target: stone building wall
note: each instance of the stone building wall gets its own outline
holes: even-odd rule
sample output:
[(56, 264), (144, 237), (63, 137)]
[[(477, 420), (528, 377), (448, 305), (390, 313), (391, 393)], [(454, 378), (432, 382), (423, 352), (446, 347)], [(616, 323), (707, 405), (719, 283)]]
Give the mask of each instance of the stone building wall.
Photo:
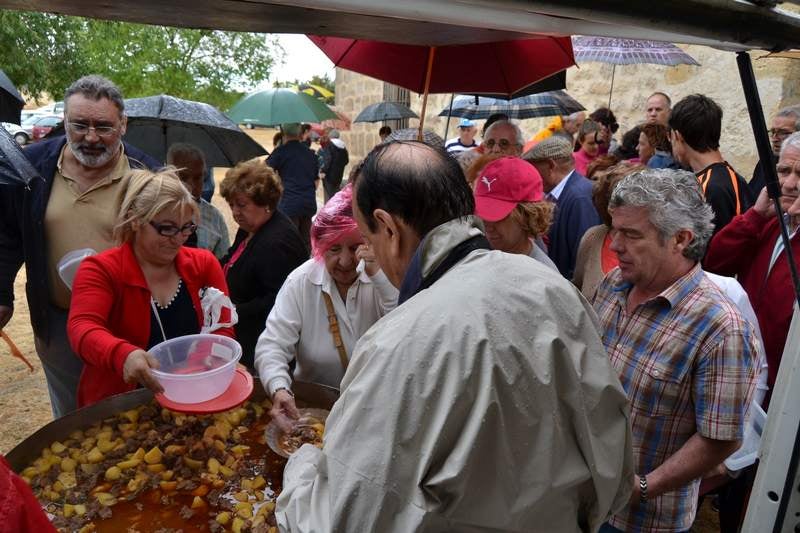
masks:
[[(748, 179), (757, 159), (753, 135), (739, 77), (735, 54), (701, 46), (681, 46), (702, 65), (669, 67), (653, 65), (617, 66), (611, 107), (621, 125), (616, 139), (643, 119), (645, 99), (655, 90), (667, 92), (675, 103), (688, 94), (703, 93), (717, 101), (724, 110), (721, 149), (724, 157)], [(800, 103), (800, 61), (788, 59), (760, 59), (765, 52), (751, 52), (762, 103), (767, 120), (780, 107)], [(606, 64), (588, 63), (567, 70), (567, 91), (590, 111), (607, 104), (612, 68)], [(353, 119), (363, 107), (382, 100), (383, 84), (378, 80), (336, 68), (336, 105)], [(379, 140), (377, 133), (381, 123), (373, 124), (355, 124), (350, 132), (343, 132), (343, 139), (349, 146), (351, 164), (357, 163)], [(446, 119), (436, 115), (449, 104), (450, 94), (429, 95), (425, 127), (443, 136)], [(519, 120), (522, 129), (528, 138), (546, 124), (550, 118)], [(411, 106), (419, 115), (422, 105), (422, 96), (411, 93)], [(448, 137), (455, 137), (455, 119), (451, 119)], [(412, 119), (409, 126), (418, 127), (418, 120)]]

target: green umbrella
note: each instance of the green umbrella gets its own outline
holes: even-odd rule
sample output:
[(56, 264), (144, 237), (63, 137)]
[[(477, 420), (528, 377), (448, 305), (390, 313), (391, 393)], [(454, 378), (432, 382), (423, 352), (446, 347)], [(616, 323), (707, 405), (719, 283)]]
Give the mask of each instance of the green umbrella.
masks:
[(318, 122), (329, 119), (336, 119), (337, 115), (326, 105), (319, 100), (305, 93), (299, 93), (289, 89), (283, 88), (279, 89), (270, 89), (252, 93), (248, 95), (234, 105), (227, 115), (236, 123), (263, 126), (272, 126), (285, 123)]

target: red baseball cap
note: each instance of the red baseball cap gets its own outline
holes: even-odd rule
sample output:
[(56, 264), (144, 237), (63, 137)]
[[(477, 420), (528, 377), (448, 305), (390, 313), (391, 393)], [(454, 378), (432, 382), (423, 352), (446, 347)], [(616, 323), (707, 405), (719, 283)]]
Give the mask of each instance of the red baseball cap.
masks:
[(518, 203), (541, 201), (544, 197), (542, 177), (533, 165), (517, 157), (504, 157), (491, 162), (483, 169), (475, 183), (475, 187), (473, 192), (475, 200), (475, 214), (482, 219), (492, 222), (501, 220), (508, 216)]

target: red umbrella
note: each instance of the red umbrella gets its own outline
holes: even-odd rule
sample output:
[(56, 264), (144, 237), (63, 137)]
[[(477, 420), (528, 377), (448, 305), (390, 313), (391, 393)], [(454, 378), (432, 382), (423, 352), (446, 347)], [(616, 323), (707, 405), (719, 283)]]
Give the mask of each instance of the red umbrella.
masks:
[(337, 118), (325, 120), (320, 123), (310, 123), (312, 131), (316, 132), (317, 134), (322, 135), (325, 129), (330, 128), (340, 131), (350, 131), (352, 122), (346, 114), (340, 111), (334, 106), (328, 106), (337, 116)]
[(337, 114), (337, 119), (331, 119), (325, 120), (320, 123), (323, 128), (332, 128), (336, 129), (340, 131), (346, 131), (350, 130), (351, 126), (351, 119), (344, 113), (340, 111), (334, 106), (328, 106)]
[(542, 79), (572, 66), (574, 62), (571, 39), (567, 37), (544, 37), (483, 43), (442, 46), (438, 47), (400, 44), (334, 37), (308, 36), (337, 66), (385, 81), (424, 95), (420, 124), (422, 128), (428, 93), (481, 93), (507, 97)]

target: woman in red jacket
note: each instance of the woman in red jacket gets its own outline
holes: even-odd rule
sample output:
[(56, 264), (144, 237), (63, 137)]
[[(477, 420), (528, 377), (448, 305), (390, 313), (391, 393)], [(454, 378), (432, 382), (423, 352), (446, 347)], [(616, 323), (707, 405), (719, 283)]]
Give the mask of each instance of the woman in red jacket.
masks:
[[(167, 339), (200, 332), (204, 319), (199, 295), (204, 288), (214, 287), (228, 294), (227, 286), (219, 263), (209, 251), (181, 246), (195, 230), (198, 208), (172, 168), (160, 172), (134, 171), (120, 209), (120, 215), (115, 231), (119, 246), (83, 260), (74, 281), (67, 329), (71, 347), (85, 361), (78, 388), (78, 407), (86, 406), (109, 396), (131, 390), (140, 385), (159, 393), (162, 388), (149, 370), (158, 364), (146, 350)], [(234, 337), (232, 328), (221, 328), (214, 333)]]
[(12, 471), (10, 466), (2, 455), (0, 455), (0, 533), (57, 533), (55, 527), (53, 526), (26, 482)]

